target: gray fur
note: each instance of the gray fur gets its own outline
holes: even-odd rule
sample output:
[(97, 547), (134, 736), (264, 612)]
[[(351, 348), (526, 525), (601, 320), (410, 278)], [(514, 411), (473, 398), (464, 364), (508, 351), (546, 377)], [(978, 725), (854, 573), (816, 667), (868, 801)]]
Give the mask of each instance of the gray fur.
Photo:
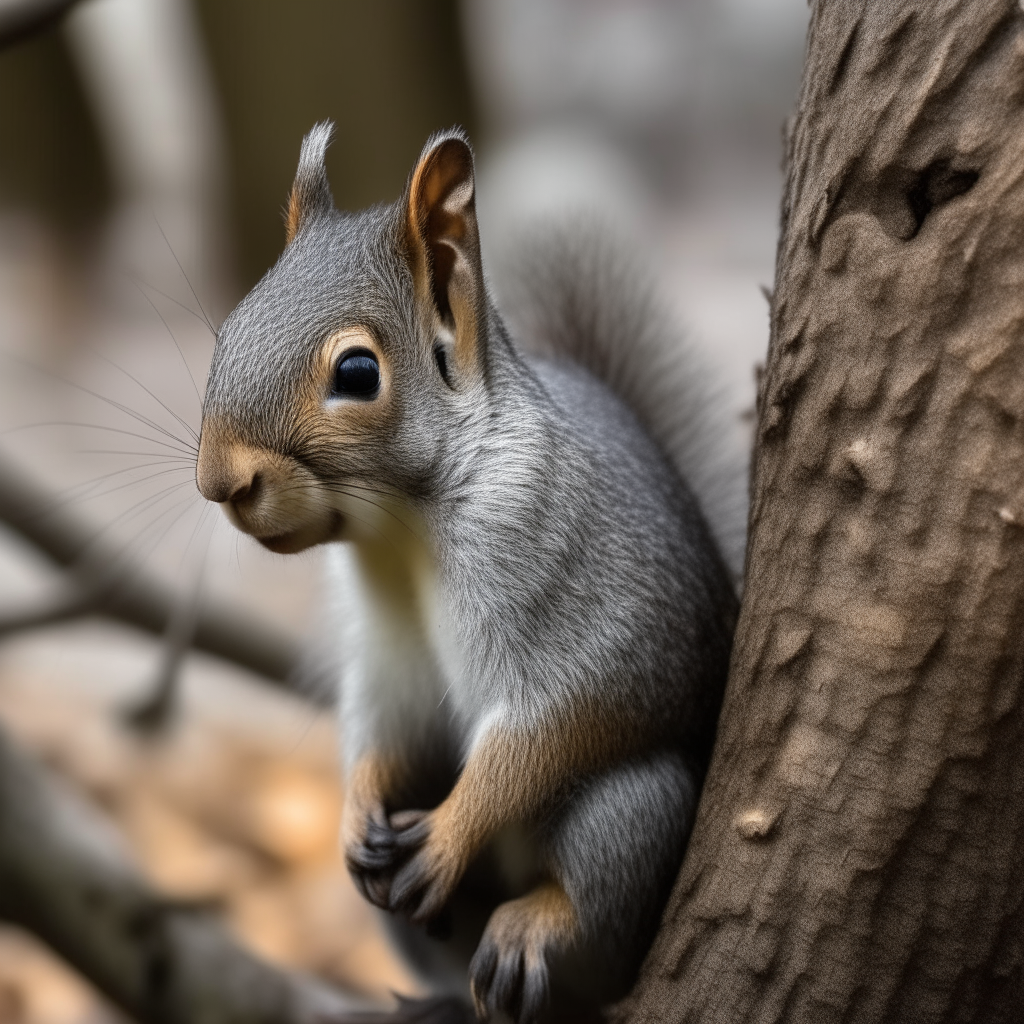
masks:
[(326, 152), (333, 137), (334, 125), (326, 120), (315, 125), (303, 139), (297, 171), (293, 184), (291, 200), (296, 203), (300, 212), (299, 229), (308, 222), (327, 216), (333, 208), (333, 200), (326, 172)]
[[(425, 777), (442, 761), (456, 769), (488, 728), (534, 729), (555, 719), (561, 709), (583, 704), (629, 736), (634, 758), (576, 783), (533, 829), (535, 854), (567, 888), (584, 931), (575, 962), (605, 974), (611, 961), (625, 968), (608, 995), (621, 991), (647, 943), (682, 854), (700, 779), (709, 757), (728, 660), (736, 603), (729, 577), (696, 501), (669, 457), (671, 429), (654, 439), (648, 399), (664, 401), (672, 381), (662, 381), (653, 397), (645, 383), (653, 374), (686, 372), (673, 364), (635, 366), (650, 356), (636, 340), (649, 330), (643, 300), (624, 310), (562, 304), (556, 333), (536, 325), (537, 336), (572, 340), (555, 346), (557, 358), (520, 354), (489, 301), (479, 323), (487, 368), (480, 383), (450, 386), (440, 377), (417, 305), (407, 249), (403, 200), (352, 215), (317, 207), (279, 260), (226, 321), (218, 337), (207, 392), (206, 415), (228, 423), (245, 442), (287, 456), (313, 473), (324, 490), (343, 492), (352, 509), (352, 487), (365, 486), (398, 514), (376, 520), (397, 552), (406, 529), (426, 545), (434, 571), (429, 611), (406, 628), (371, 579), (360, 578), (358, 545), (333, 546), (340, 659), (343, 748), (350, 763), (363, 750), (395, 748), (421, 758)], [(396, 413), (381, 434), (335, 437), (312, 434), (292, 413), (324, 339), (357, 324), (369, 329), (392, 365)], [(300, 178), (319, 182), (325, 136), (319, 125), (317, 138), (304, 144)], [(527, 997), (543, 1000), (543, 980), (525, 978)], [(513, 1009), (523, 992), (508, 996)]]
[(583, 908), (585, 933), (596, 937), (584, 964), (569, 958), (567, 974), (572, 978), (574, 988), (598, 1003), (625, 991), (655, 932), (668, 891), (682, 857), (696, 807), (697, 789), (692, 771), (680, 754), (665, 751), (623, 764), (583, 783), (562, 813), (553, 817), (542, 835), (543, 856), (576, 905)]
[(530, 224), (495, 248), (496, 265), (492, 267), (500, 305), (516, 337), (526, 351), (582, 366), (604, 383), (637, 415), (646, 432), (660, 445), (696, 496), (737, 584), (742, 576), (747, 512), (747, 449), (732, 442), (735, 427), (728, 419), (725, 384), (717, 379), (705, 352), (676, 325), (636, 242), (597, 215), (578, 215), (559, 221)]

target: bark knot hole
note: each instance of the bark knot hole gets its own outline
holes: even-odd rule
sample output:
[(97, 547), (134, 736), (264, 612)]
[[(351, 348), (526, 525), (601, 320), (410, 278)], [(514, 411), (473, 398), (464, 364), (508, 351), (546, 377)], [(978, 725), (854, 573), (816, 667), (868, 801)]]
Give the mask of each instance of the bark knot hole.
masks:
[(937, 209), (969, 191), (979, 179), (980, 173), (977, 169), (961, 166), (946, 158), (938, 158), (920, 170), (899, 166), (888, 167), (880, 176), (874, 211), (884, 229), (891, 235), (902, 240), (910, 240), (918, 234), (928, 216)]
[(937, 160), (928, 166), (917, 177), (907, 194), (907, 201), (915, 220), (915, 235), (919, 230), (925, 219), (933, 210), (970, 190), (979, 179), (979, 172), (974, 169), (955, 169), (948, 160)]
[(965, 165), (963, 158), (938, 157), (922, 168), (909, 167), (904, 164), (891, 164), (876, 172), (869, 170), (864, 159), (853, 160), (840, 178), (831, 185), (825, 198), (826, 211), (815, 238), (838, 218), (850, 213), (867, 212), (874, 216), (888, 235), (902, 241), (910, 240), (918, 234), (927, 218), (939, 208), (969, 191), (980, 178), (980, 170)]

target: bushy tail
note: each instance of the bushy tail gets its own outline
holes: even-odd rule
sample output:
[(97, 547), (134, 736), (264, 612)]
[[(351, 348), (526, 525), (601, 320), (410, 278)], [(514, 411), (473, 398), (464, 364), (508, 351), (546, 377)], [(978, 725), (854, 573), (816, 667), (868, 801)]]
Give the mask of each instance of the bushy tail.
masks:
[(706, 352), (679, 327), (636, 248), (608, 225), (580, 216), (563, 222), (530, 228), (499, 254), (493, 269), (497, 302), (517, 342), (526, 351), (571, 360), (585, 367), (614, 391), (630, 408), (670, 458), (697, 497), (716, 541), (737, 582), (742, 573), (747, 515), (748, 433), (734, 411), (734, 404), (725, 400), (729, 385)]

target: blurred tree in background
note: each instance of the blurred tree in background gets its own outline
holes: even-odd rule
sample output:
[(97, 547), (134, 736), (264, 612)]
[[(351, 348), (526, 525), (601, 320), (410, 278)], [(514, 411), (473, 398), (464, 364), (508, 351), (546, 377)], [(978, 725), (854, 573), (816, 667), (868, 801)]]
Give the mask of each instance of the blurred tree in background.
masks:
[(273, 261), (283, 246), (282, 211), (295, 169), (301, 137), (315, 121), (330, 117), (337, 124), (337, 135), (327, 163), (338, 208), (356, 209), (397, 195), (427, 136), (439, 127), (459, 123), (472, 129), (472, 110), (455, 0), (394, 0), (370, 4), (344, 0), (300, 0), (287, 4), (265, 0), (199, 0), (197, 8), (209, 47), (210, 59), (223, 103), (230, 157), (230, 191), (242, 284), (246, 290)]
[[(280, 217), (304, 132), (318, 119), (332, 118), (339, 129), (328, 163), (338, 207), (354, 209), (395, 196), (429, 132), (456, 122), (472, 129), (474, 120), (455, 0), (389, 0), (385, 3), (327, 0), (198, 0), (195, 7), (220, 101), (228, 154), (228, 213), (234, 239), (239, 292), (244, 292), (278, 256), (283, 240)], [(112, 193), (109, 171), (63, 35), (54, 29), (3, 54), (0, 72), (0, 205), (41, 212), (55, 227), (80, 232), (98, 224), (109, 208)]]
[(0, 62), (0, 134), (4, 141), (0, 149), (0, 205), (42, 211), (57, 228), (76, 229), (94, 224), (110, 206), (111, 190), (99, 142), (65, 42), (57, 27), (5, 51)]

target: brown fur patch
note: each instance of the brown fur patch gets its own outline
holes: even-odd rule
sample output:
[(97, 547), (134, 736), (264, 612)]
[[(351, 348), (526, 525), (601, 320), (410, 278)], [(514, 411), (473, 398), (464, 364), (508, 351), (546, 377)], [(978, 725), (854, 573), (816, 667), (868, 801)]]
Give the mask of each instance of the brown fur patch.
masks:
[[(572, 946), (579, 934), (578, 917), (568, 895), (558, 883), (551, 881), (542, 884), (523, 897), (500, 904), (491, 915), (480, 944), (482, 950), (488, 950), (499, 962), (514, 963), (520, 960), (525, 977), (544, 971), (548, 953), (564, 951)], [(477, 976), (471, 973), (470, 988), (475, 1010), (480, 1020), (489, 1020), (488, 992), (491, 984), (490, 971), (486, 971), (481, 985)]]
[[(383, 370), (385, 366), (385, 354), (373, 334), (368, 328), (356, 325), (345, 329), (330, 336), (325, 343), (320, 356), (320, 371), (330, 376), (339, 355), (348, 349), (361, 348), (369, 350), (375, 355)], [(386, 385), (386, 374), (382, 373), (382, 386)]]
[(448, 797), (408, 832), (424, 832), (418, 853), (399, 875), (399, 905), (418, 892), (426, 893), (413, 911), (413, 920), (427, 920), (446, 903), (475, 855), (503, 826), (535, 820), (583, 773), (596, 770), (628, 754), (638, 743), (626, 717), (606, 708), (575, 709), (573, 713), (536, 730), (495, 728), (475, 747)]
[(496, 728), (475, 747), (448, 798), (432, 814), (432, 832), (425, 846), (431, 848), (432, 858), (449, 865), (465, 865), (498, 830), (508, 824), (532, 821), (549, 806), (583, 773), (597, 770), (629, 754), (638, 742), (627, 716), (615, 714), (609, 708), (583, 707), (534, 731)]
[(271, 453), (261, 451), (240, 441), (232, 430), (220, 420), (207, 416), (203, 423), (196, 472), (197, 486), (204, 497), (213, 502), (221, 503), (231, 500), (233, 496), (250, 485), (254, 477)]
[(285, 219), (286, 245), (291, 243), (297, 234), (301, 224), (302, 216), (301, 201), (298, 190), (293, 186), (289, 198)]
[(567, 893), (557, 882), (551, 881), (542, 884), (524, 896), (501, 904), (493, 913), (488, 923), (487, 932), (501, 954), (506, 954), (522, 949), (528, 962), (531, 954), (538, 959), (545, 949), (566, 948), (577, 935), (578, 923), (576, 912)]
[(402, 772), (400, 762), (395, 758), (389, 758), (376, 751), (359, 759), (353, 766), (348, 774), (344, 799), (342, 827), (343, 845), (347, 849), (364, 841), (367, 819), (372, 815), (378, 815), (383, 823), (386, 806), (390, 797), (397, 789)]
[(220, 504), (231, 522), (239, 529), (253, 536), (271, 550), (281, 553), (292, 553), (333, 538), (339, 527), (340, 519), (331, 506), (330, 498), (309, 470), (290, 457), (240, 441), (230, 429), (214, 417), (204, 419), (196, 473), (197, 485), (205, 498)]

